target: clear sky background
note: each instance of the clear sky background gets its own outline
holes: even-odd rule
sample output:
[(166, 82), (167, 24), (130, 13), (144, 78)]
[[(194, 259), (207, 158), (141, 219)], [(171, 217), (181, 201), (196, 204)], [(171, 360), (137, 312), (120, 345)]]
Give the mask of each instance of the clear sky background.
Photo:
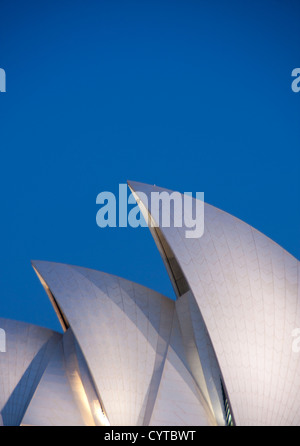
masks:
[(271, 1), (179, 0), (18, 1), (0, 0), (0, 67), (5, 69), (7, 77), (7, 93), (0, 93), (0, 189), (1, 193), (0, 294), (0, 316), (34, 323), (56, 329), (60, 327), (50, 303), (30, 264), (31, 259), (55, 261), (89, 267), (118, 275), (143, 284), (172, 297), (173, 292), (159, 254), (147, 228), (133, 229), (129, 228), (101, 229), (96, 225), (96, 196), (103, 191), (118, 192), (118, 185), (128, 179), (152, 184), (180, 191), (204, 191), (206, 201), (242, 219), (270, 237), (300, 259), (300, 182), (299, 178), (300, 144), (300, 95), (291, 90), (291, 71), (300, 65), (300, 4), (298, 0)]

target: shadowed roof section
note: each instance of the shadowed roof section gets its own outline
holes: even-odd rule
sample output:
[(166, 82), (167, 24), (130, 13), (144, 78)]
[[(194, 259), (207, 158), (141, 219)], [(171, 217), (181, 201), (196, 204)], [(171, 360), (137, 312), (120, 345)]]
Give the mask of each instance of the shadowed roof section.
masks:
[[(200, 239), (185, 238), (185, 227), (168, 227), (150, 228), (168, 271), (179, 301), (184, 294), (177, 285), (178, 270), (180, 270), (189, 288), (192, 292), (205, 324), (223, 376), (231, 407), (238, 425), (300, 425), (300, 355), (292, 351), (292, 331), (300, 325), (299, 261), (272, 240), (242, 221), (215, 207), (204, 204), (204, 234)], [(147, 212), (143, 198), (145, 193), (149, 203), (152, 192), (161, 192), (167, 189), (135, 182), (128, 182), (143, 213)], [(176, 271), (172, 267), (172, 263), (176, 265)]]
[(0, 409), (1, 417), (4, 425), (11, 426), (19, 425), (52, 355), (62, 335), (51, 330), (32, 325), (27, 323), (9, 320), (0, 318), (0, 327), (5, 330), (6, 336), (6, 352), (0, 354)]

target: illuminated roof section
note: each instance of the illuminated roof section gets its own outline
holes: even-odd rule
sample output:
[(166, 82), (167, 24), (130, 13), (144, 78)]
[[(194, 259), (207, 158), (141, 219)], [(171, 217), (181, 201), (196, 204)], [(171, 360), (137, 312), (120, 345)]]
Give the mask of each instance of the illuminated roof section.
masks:
[[(237, 425), (300, 425), (300, 355), (292, 351), (292, 331), (300, 325), (299, 261), (267, 237), (242, 221), (206, 203), (204, 209), (205, 222), (203, 237), (196, 239), (186, 239), (185, 234), (186, 227), (166, 227), (150, 228), (166, 266), (179, 300), (184, 296), (187, 289), (191, 291), (203, 319), (216, 356), (228, 395), (228, 399)], [(160, 192), (166, 189), (139, 183), (130, 182), (129, 186), (136, 197), (143, 213), (147, 212), (143, 202), (143, 193), (148, 197), (148, 202), (153, 191)], [(178, 288), (178, 276), (185, 285), (185, 289)]]
[[(182, 354), (183, 350), (180, 346), (181, 338), (175, 340), (172, 334), (178, 324), (174, 302), (162, 295), (142, 286), (121, 278), (90, 269), (48, 262), (34, 262), (34, 266), (53, 295), (61, 313), (65, 315), (67, 323), (72, 329), (83, 353), (103, 404), (109, 422), (113, 425), (148, 425), (152, 419), (161, 419), (168, 424), (177, 424), (190, 425), (191, 413), (196, 424), (214, 424), (214, 419), (206, 402), (187, 368), (185, 358)], [(178, 395), (173, 387), (166, 387), (164, 383), (169, 375), (183, 390)], [(160, 404), (162, 391), (164, 403), (170, 408), (169, 414), (162, 413)], [(178, 408), (179, 400), (185, 405), (185, 410)], [(180, 372), (177, 366), (173, 364), (180, 364)]]
[[(63, 329), (61, 333), (21, 322), (0, 319), (0, 425), (81, 426), (186, 426), (209, 425), (300, 425), (300, 354), (293, 348), (294, 334), (300, 330), (300, 308), (299, 261), (271, 240), (244, 222), (201, 201), (204, 212), (204, 230), (199, 238), (187, 238), (187, 229), (192, 229), (182, 215), (185, 208), (169, 207), (170, 226), (166, 227), (157, 220), (157, 209), (148, 209), (152, 192), (173, 193), (155, 186), (130, 182), (130, 187), (145, 217), (164, 262), (176, 294), (176, 301), (146, 287), (106, 273), (81, 267), (42, 261), (31, 262), (51, 302)], [(189, 196), (192, 205), (200, 204)], [(181, 220), (184, 225), (172, 224)]]

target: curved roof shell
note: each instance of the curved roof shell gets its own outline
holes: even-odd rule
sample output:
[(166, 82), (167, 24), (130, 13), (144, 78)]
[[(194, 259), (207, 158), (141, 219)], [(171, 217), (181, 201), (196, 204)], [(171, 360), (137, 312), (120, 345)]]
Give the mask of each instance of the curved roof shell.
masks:
[[(185, 238), (185, 224), (181, 227), (163, 227), (156, 221), (157, 227), (150, 228), (165, 263), (179, 300), (188, 289), (192, 292), (202, 317), (218, 361), (235, 421), (239, 425), (300, 425), (300, 355), (292, 350), (292, 333), (295, 328), (300, 327), (300, 306), (299, 261), (270, 239), (252, 227), (231, 215), (205, 203), (204, 208), (204, 235), (199, 238)], [(168, 190), (140, 183), (128, 182), (146, 218), (151, 209), (146, 204), (151, 202), (151, 193)], [(171, 219), (174, 223), (173, 212)], [(180, 286), (184, 282), (185, 287)]]

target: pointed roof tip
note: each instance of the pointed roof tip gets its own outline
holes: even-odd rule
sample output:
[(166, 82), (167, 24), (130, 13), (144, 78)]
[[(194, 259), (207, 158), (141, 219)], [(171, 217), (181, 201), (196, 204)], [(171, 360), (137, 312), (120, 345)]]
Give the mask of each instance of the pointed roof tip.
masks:
[(36, 266), (41, 263), (50, 263), (42, 260), (30, 260), (30, 262), (32, 266)]
[(127, 180), (127, 183), (129, 187), (134, 187), (134, 186), (136, 187), (138, 185), (145, 186), (149, 184), (145, 183), (144, 183), (136, 181), (131, 180)]
[(45, 260), (31, 260), (31, 266), (36, 270), (38, 270), (44, 266), (42, 265), (49, 265), (54, 264), (57, 262), (53, 262)]
[(153, 192), (165, 192), (163, 191), (170, 193), (174, 192), (174, 191), (164, 187), (158, 186), (155, 184), (151, 184), (133, 181), (127, 180), (128, 185), (130, 189), (134, 192), (138, 194), (143, 193), (149, 196)]
[(38, 273), (41, 265), (41, 263), (45, 263), (45, 262), (38, 260), (31, 260), (30, 263), (31, 261), (31, 265), (35, 272)]
[(127, 184), (138, 184), (146, 186), (157, 186), (154, 184), (152, 184), (139, 181), (131, 180), (127, 180)]
[(164, 188), (161, 188), (156, 185), (157, 184), (152, 184), (135, 181), (127, 180), (128, 187), (134, 191), (137, 192), (149, 192), (153, 190), (160, 189), (164, 190)]

